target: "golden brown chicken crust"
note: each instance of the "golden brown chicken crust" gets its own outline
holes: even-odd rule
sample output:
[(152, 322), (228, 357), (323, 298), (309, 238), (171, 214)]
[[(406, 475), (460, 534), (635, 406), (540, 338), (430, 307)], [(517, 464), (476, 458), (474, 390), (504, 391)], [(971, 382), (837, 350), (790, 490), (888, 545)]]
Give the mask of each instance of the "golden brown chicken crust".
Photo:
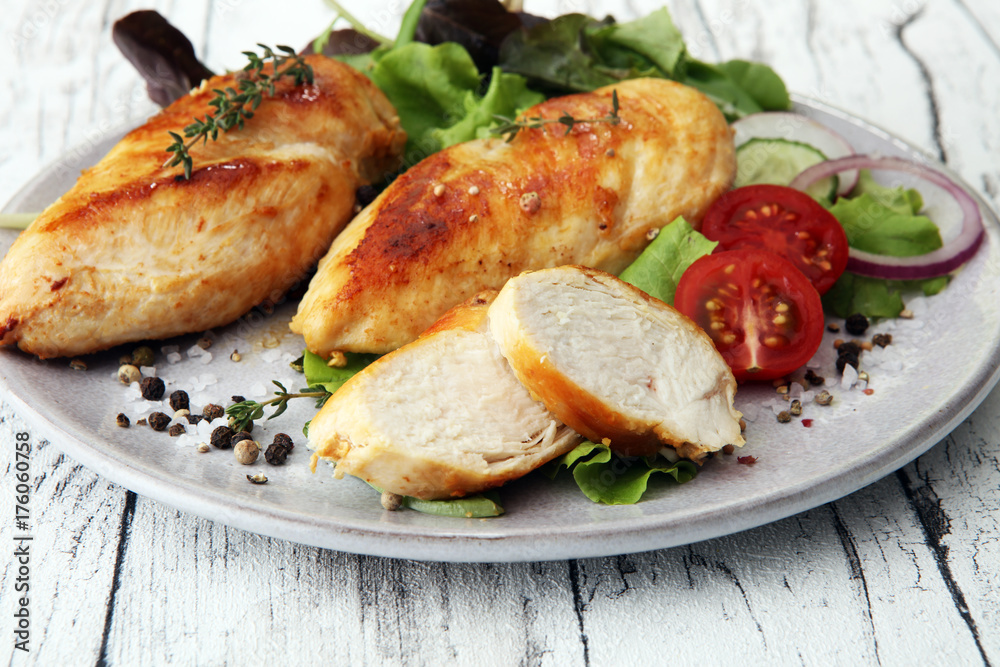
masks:
[(308, 272), (352, 215), (355, 189), (396, 167), (406, 139), (393, 108), (368, 79), (347, 66), (322, 56), (309, 56), (315, 75), (314, 84), (295, 87), (289, 82), (278, 82), (275, 99), (265, 99), (246, 126), (191, 149), (195, 167), (190, 181), (176, 180), (180, 168), (163, 168), (170, 131), (180, 132), (193, 118), (209, 112), (212, 89), (235, 85), (235, 75), (216, 76), (198, 91), (175, 102), (128, 135), (20, 236), (0, 265), (0, 342), (45, 357), (74, 355), (101, 350), (126, 341), (160, 338), (207, 329), (233, 321), (260, 301), (276, 301)]
[(511, 144), (495, 138), (467, 142), (432, 155), (400, 177), (340, 235), (323, 261), (292, 323), (292, 329), (304, 335), (309, 349), (323, 356), (334, 350), (385, 352), (412, 340), (444, 311), (481, 290), (498, 288), (523, 270), (579, 263), (617, 274), (648, 244), (647, 234), (682, 215), (697, 224), (709, 204), (731, 185), (736, 165), (730, 130), (718, 109), (698, 91), (670, 81), (641, 78), (590, 93), (554, 99), (528, 110), (525, 115), (555, 118), (565, 112), (576, 118), (598, 118), (611, 114), (613, 89), (619, 96), (621, 123), (579, 123), (567, 135), (562, 124), (520, 131)]

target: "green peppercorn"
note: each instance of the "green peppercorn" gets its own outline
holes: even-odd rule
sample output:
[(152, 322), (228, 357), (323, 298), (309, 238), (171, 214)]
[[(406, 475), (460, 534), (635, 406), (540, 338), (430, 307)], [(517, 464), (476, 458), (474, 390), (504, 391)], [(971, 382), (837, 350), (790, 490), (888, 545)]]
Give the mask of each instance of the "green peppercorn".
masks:
[(141, 346), (132, 351), (132, 363), (137, 366), (153, 366), (155, 357), (153, 351), (149, 346)]

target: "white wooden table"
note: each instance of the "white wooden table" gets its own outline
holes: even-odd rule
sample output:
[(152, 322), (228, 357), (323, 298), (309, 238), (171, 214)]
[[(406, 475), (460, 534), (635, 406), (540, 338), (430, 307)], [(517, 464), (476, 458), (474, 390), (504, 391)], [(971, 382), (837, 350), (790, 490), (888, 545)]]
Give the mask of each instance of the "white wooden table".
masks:
[[(0, 559), (0, 655), (18, 664), (476, 664), (1000, 664), (1000, 391), (994, 391), (973, 415), (938, 446), (903, 469), (844, 499), (767, 526), (707, 542), (650, 553), (578, 561), (495, 565), (436, 564), (354, 556), (271, 539), (184, 514), (115, 485), (59, 453), (59, 443), (35, 442), (30, 654), (14, 649), (13, 625), (18, 565), (12, 554)], [(995, 207), (1000, 203), (1000, 5), (991, 0), (875, 0), (751, 2), (747, 0), (673, 0), (669, 4), (694, 54), (709, 61), (738, 57), (767, 61), (781, 73), (792, 90), (848, 110), (917, 144), (955, 169)], [(0, 201), (5, 201), (38, 169), (125, 119), (153, 111), (139, 78), (111, 44), (110, 24), (126, 12), (152, 5), (186, 32), (210, 68), (241, 66), (240, 51), (259, 41), (301, 45), (323, 28), (332, 15), (319, 0), (300, 0), (294, 10), (263, 0), (4, 0), (0, 54)], [(28, 427), (8, 405), (0, 411), (4, 479), (0, 545), (13, 552), (14, 436)], [(527, 9), (548, 14), (577, 10), (628, 18), (657, 6), (648, 0), (615, 3), (529, 2)], [(398, 21), (379, 7), (358, 2), (350, 7), (375, 30), (392, 35)]]

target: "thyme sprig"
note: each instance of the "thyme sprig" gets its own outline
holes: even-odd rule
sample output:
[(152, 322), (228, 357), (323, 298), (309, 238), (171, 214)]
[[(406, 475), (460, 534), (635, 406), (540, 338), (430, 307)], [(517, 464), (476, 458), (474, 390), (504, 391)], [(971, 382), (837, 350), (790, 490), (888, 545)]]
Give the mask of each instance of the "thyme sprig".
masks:
[(505, 137), (505, 141), (511, 142), (521, 129), (537, 129), (549, 124), (560, 124), (566, 127), (565, 134), (569, 134), (576, 125), (588, 123), (607, 123), (611, 125), (618, 125), (621, 120), (619, 113), (620, 107), (616, 89), (612, 91), (612, 113), (600, 118), (589, 118), (577, 119), (564, 111), (562, 115), (556, 118), (546, 118), (538, 116), (515, 119), (499, 115), (494, 116), (497, 120), (501, 121), (501, 125), (491, 129), (491, 132)]
[[(313, 82), (313, 69), (291, 47), (279, 45), (276, 49), (284, 55), (278, 55), (267, 45), (257, 44), (263, 51), (262, 57), (251, 51), (242, 52), (248, 57), (249, 62), (237, 78), (238, 91), (230, 86), (223, 90), (213, 89), (217, 96), (208, 102), (215, 110), (185, 127), (182, 136), (175, 132), (168, 132), (174, 141), (166, 150), (174, 155), (161, 165), (166, 168), (183, 164), (185, 181), (191, 178), (193, 163), (189, 150), (200, 140), (206, 144), (209, 138), (216, 141), (219, 131), (227, 132), (234, 128), (242, 129), (246, 120), (251, 119), (265, 95), (272, 98), (275, 94), (275, 84), (282, 78), (292, 78), (296, 86)], [(270, 60), (273, 65), (272, 73), (263, 71)]]
[(245, 429), (251, 421), (261, 419), (264, 415), (264, 408), (271, 405), (277, 406), (271, 415), (267, 417), (268, 420), (276, 418), (287, 409), (289, 400), (296, 398), (316, 398), (316, 408), (321, 407), (332, 394), (320, 386), (313, 386), (301, 389), (296, 393), (290, 392), (279, 382), (272, 379), (272, 383), (278, 387), (274, 397), (262, 402), (247, 400), (231, 405), (226, 409), (230, 427), (237, 432)]

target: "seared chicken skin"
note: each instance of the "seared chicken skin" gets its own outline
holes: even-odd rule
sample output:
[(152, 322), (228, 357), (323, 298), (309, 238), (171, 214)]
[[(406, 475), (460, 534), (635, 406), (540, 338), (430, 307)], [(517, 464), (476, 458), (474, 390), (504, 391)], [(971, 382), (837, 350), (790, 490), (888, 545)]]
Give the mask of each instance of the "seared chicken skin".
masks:
[(292, 329), (304, 335), (308, 348), (322, 357), (335, 350), (386, 352), (413, 340), (444, 311), (486, 288), (499, 289), (507, 279), (525, 270), (579, 263), (617, 274), (647, 246), (649, 233), (682, 215), (696, 224), (710, 203), (731, 185), (736, 165), (730, 129), (714, 104), (694, 89), (662, 79), (638, 79), (588, 93), (553, 99), (528, 110), (522, 117), (557, 118), (566, 112), (576, 119), (596, 119), (611, 115), (613, 90), (620, 100), (620, 123), (594, 122), (576, 124), (567, 135), (565, 126), (554, 122), (537, 129), (522, 129), (510, 143), (498, 138), (469, 141), (432, 155), (403, 174), (338, 237), (318, 269), (292, 323)]
[(561, 420), (593, 441), (610, 440), (610, 448), (624, 455), (654, 455), (664, 444), (673, 447), (679, 455), (698, 462), (727, 444), (744, 445), (739, 422), (741, 414), (732, 407), (737, 384), (731, 371), (704, 331), (672, 307), (611, 275), (585, 267), (567, 266), (526, 273), (508, 281), (489, 310), (490, 329), (502, 352), (525, 387)]
[(557, 419), (519, 383), (491, 337), (485, 315), (495, 292), (485, 293), (449, 311), (419, 339), (374, 362), (352, 378), (333, 395), (309, 425), (309, 447), (315, 450), (313, 465), (320, 458), (336, 463), (335, 476), (351, 474), (393, 493), (427, 499), (460, 496), (488, 489), (520, 476), (573, 448), (581, 438)]
[(237, 86), (234, 73), (212, 78), (196, 92), (182, 98), (130, 133), (19, 237), (0, 266), (0, 341), (44, 358), (94, 352), (125, 342), (166, 337), (226, 325), (263, 300), (275, 301), (304, 276), (351, 217), (356, 187), (378, 179), (396, 167), (406, 139), (392, 105), (368, 79), (348, 66), (322, 56), (307, 57), (314, 71), (314, 84), (297, 87), (281, 79), (274, 98), (265, 98), (247, 125), (190, 148), (195, 168), (190, 181), (174, 180), (181, 169), (160, 167), (168, 159), (169, 131), (180, 132), (193, 118), (211, 112), (212, 89)]

